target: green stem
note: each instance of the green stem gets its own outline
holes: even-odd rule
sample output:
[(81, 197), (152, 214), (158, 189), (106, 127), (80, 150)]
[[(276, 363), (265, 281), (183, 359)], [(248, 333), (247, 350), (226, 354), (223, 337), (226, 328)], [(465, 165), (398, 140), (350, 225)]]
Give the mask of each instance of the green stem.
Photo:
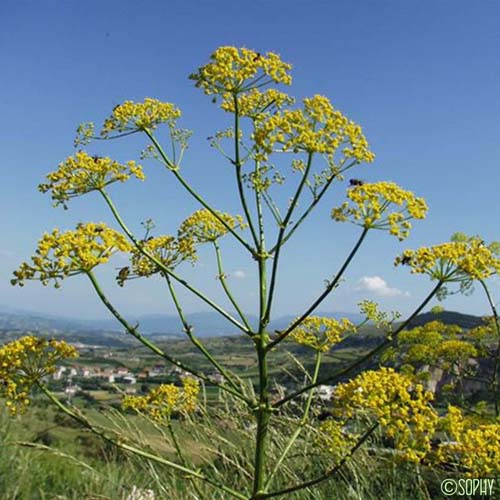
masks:
[(251, 328), (245, 315), (239, 306), (238, 302), (234, 298), (229, 288), (225, 279), (225, 275), (223, 271), (222, 260), (219, 244), (214, 240), (213, 242), (216, 254), (217, 263), (218, 269), (218, 276), (222, 286), (228, 298), (233, 306), (237, 312), (248, 331), (251, 331)]
[(242, 331), (248, 334), (250, 333), (245, 327), (228, 313), (197, 289), (178, 276), (172, 270), (168, 268), (158, 259), (153, 255), (146, 251), (141, 244), (135, 237), (128, 228), (119, 214), (108, 194), (104, 191), (100, 190), (101, 193), (114, 216), (121, 228), (136, 247), (140, 253), (147, 257), (151, 261), (162, 271), (172, 277), (199, 298), (209, 305), (220, 314)]
[(256, 349), (258, 358), (259, 376), (259, 399), (258, 406), (256, 410), (257, 418), (256, 443), (254, 465), (254, 481), (252, 498), (256, 498), (259, 493), (263, 491), (265, 481), (266, 455), (268, 440), (268, 434), (270, 417), (272, 409), (270, 404), (268, 363), (266, 346), (268, 342), (268, 336), (266, 330), (267, 324), (266, 305), (267, 287), (265, 243), (263, 237), (262, 233), (259, 245), (258, 261), (259, 277), (259, 330), (256, 339)]
[(144, 130), (154, 145), (164, 161), (168, 168), (172, 171), (174, 175), (184, 188), (225, 227), (251, 254), (254, 255), (254, 250), (249, 243), (248, 243), (219, 215), (217, 211), (213, 208), (188, 184), (180, 174), (175, 164), (172, 164), (168, 157), (159, 143), (151, 132), (147, 129)]
[[(120, 314), (109, 301), (103, 292), (94, 274), (90, 270), (87, 274), (97, 294), (105, 306), (112, 314), (125, 328), (128, 332), (153, 352), (173, 364), (210, 384), (214, 384), (209, 378), (166, 353), (155, 344), (138, 332), (137, 328), (130, 325)], [(215, 384), (224, 390), (230, 393), (249, 404), (249, 400), (240, 394), (241, 393), (223, 384)]]
[(409, 318), (405, 321), (392, 333), (392, 337), (388, 339), (344, 369), (339, 370), (327, 377), (305, 387), (293, 393), (274, 404), (274, 408), (278, 408), (297, 397), (303, 393), (317, 386), (332, 383), (348, 375), (369, 360), (386, 349), (389, 345), (394, 344), (399, 333), (409, 325), (410, 323), (420, 312), (434, 296), (443, 284), (443, 281), (439, 281), (433, 289), (416, 310), (412, 314)]
[(254, 463), (255, 465), (253, 491), (252, 499), (257, 498), (258, 494), (262, 492), (265, 482), (265, 474), (266, 456), (270, 415), (271, 411), (269, 400), (269, 379), (267, 357), (267, 353), (265, 349), (265, 335), (262, 333), (259, 339), (259, 343), (257, 348), (259, 368), (259, 402), (257, 412), (256, 449)]
[[(213, 357), (198, 338), (194, 336), (192, 326), (188, 324), (179, 301), (172, 284), (170, 277), (166, 274), (166, 278), (170, 293), (176, 308), (179, 317), (182, 323), (185, 332), (192, 343), (215, 368), (223, 375), (230, 385), (235, 391), (239, 392), (238, 386), (233, 382), (231, 374), (215, 359)], [(242, 400), (244, 396), (240, 394)]]
[(357, 242), (344, 263), (333, 280), (328, 285), (325, 290), (303, 314), (286, 329), (278, 334), (276, 338), (268, 344), (268, 349), (271, 349), (283, 340), (306, 318), (312, 313), (331, 292), (337, 284), (353, 258), (359, 249), (369, 230), (368, 228), (364, 228)]
[(310, 170), (312, 165), (313, 153), (309, 153), (306, 167), (302, 178), (293, 198), (280, 228), (276, 244), (274, 245), (275, 250), (273, 266), (272, 267), (269, 291), (266, 309), (266, 319), (269, 321), (276, 283), (279, 258), (283, 239), (286, 229), (297, 203), (307, 179)]
[(202, 480), (215, 487), (229, 494), (235, 498), (243, 500), (247, 500), (247, 497), (240, 493), (235, 491), (230, 488), (211, 479), (198, 472), (160, 457), (153, 454), (134, 447), (125, 443), (112, 438), (103, 431), (94, 426), (85, 418), (69, 409), (44, 386), (39, 383), (38, 386), (44, 393), (59, 409), (98, 436), (117, 447), (135, 454), (142, 457), (165, 465), (181, 473), (186, 474), (192, 478), (196, 478)]
[[(297, 427), (283, 451), (278, 461), (268, 478), (264, 489), (267, 489), (278, 470), (301, 433), (304, 427), (307, 422), (314, 392), (312, 389), (309, 393), (304, 409), (302, 418), (299, 422)], [(321, 353), (319, 350), (316, 354), (315, 366), (312, 378), (313, 385), (317, 380), (321, 363)]]
[(280, 215), (279, 211), (276, 205), (269, 194), (264, 191), (262, 194), (262, 197), (264, 200), (275, 220), (278, 226), (281, 226), (283, 222)]
[[(295, 223), (287, 234), (283, 238), (281, 245), (284, 245), (308, 216), (315, 207), (321, 200), (329, 188), (332, 183), (337, 177), (337, 175), (332, 175), (324, 185), (317, 196), (314, 197), (312, 202)], [(353, 162), (341, 171), (343, 172), (354, 166), (357, 162)], [(269, 253), (273, 254), (277, 248), (277, 244), (274, 247), (270, 249)]]
[(234, 117), (234, 138), (235, 158), (234, 162), (236, 175), (237, 184), (240, 201), (244, 211), (246, 219), (250, 229), (255, 246), (257, 247), (259, 243), (251, 215), (249, 210), (244, 191), (241, 173), (242, 165), (240, 156), (239, 139), (239, 116), (238, 99), (236, 94), (234, 94), (233, 99), (235, 108)]

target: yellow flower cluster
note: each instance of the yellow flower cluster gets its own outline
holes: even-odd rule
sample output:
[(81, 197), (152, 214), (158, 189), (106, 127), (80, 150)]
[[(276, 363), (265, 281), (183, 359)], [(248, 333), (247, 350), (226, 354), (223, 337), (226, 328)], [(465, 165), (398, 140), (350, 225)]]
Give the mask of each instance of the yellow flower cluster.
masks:
[(394, 439), (396, 448), (402, 452), (401, 456), (407, 460), (418, 462), (431, 450), (431, 438), (438, 422), (438, 415), (429, 404), (433, 399), (432, 393), (425, 391), (422, 385), (414, 383), (413, 378), (407, 375), (398, 373), (391, 368), (382, 368), (375, 371), (366, 371), (347, 383), (337, 385), (334, 396), (337, 414), (345, 418), (353, 418), (361, 411), (366, 411), (375, 416), (387, 435)]
[(173, 127), (176, 121), (181, 115), (180, 111), (173, 103), (164, 102), (151, 98), (145, 98), (143, 102), (126, 101), (113, 109), (111, 116), (105, 120), (101, 133), (101, 137), (107, 137), (114, 132), (123, 132), (148, 129), (155, 129), (159, 124), (166, 123)]
[(94, 138), (94, 134), (95, 126), (93, 122), (84, 122), (79, 125), (77, 129), (77, 133), (76, 137), (74, 141), (74, 147), (76, 148), (82, 145), (86, 145), (90, 143)]
[(278, 143), (281, 147), (280, 151), (286, 152), (291, 151), (296, 152), (303, 151), (311, 153), (320, 153), (333, 156), (341, 145), (348, 144), (342, 151), (345, 157), (367, 162), (372, 162), (375, 156), (369, 149), (368, 143), (359, 126), (333, 107), (328, 98), (320, 95), (316, 95), (311, 98), (305, 98), (303, 102), (303, 109), (287, 110), (273, 114), (258, 123), (252, 136), (258, 153), (265, 160)]
[(185, 377), (182, 382), (183, 388), (178, 387), (173, 384), (162, 384), (152, 390), (146, 396), (125, 396), (122, 402), (123, 409), (131, 409), (148, 416), (157, 421), (162, 421), (169, 418), (172, 414), (179, 413), (185, 414), (195, 412), (197, 405), (197, 399), (200, 389), (199, 381), (189, 377)]
[(428, 274), (431, 278), (446, 281), (457, 281), (485, 279), (500, 271), (500, 259), (495, 256), (491, 249), (487, 247), (478, 236), (465, 241), (453, 241), (429, 247), (425, 247), (415, 250), (405, 250), (402, 255), (396, 258), (395, 265), (401, 264), (411, 266), (411, 273)]
[(48, 182), (39, 185), (39, 190), (44, 193), (52, 190), (52, 197), (56, 205), (63, 204), (71, 198), (76, 197), (94, 190), (102, 189), (108, 185), (117, 182), (124, 182), (132, 176), (144, 181), (145, 177), (141, 166), (132, 161), (122, 164), (107, 157), (91, 156), (83, 151), (79, 151), (73, 156), (68, 157), (65, 161), (59, 164), (58, 169), (46, 175)]
[(103, 223), (79, 223), (74, 230), (61, 233), (57, 228), (50, 233), (45, 233), (40, 240), (31, 264), (24, 262), (14, 273), (15, 278), (11, 280), (11, 284), (23, 286), (25, 280), (39, 280), (46, 286), (50, 280), (54, 280), (56, 288), (60, 286), (60, 281), (67, 277), (90, 271), (96, 266), (107, 262), (112, 255), (118, 251), (127, 252), (132, 251), (132, 245), (126, 240), (124, 236), (115, 230), (108, 227)]
[[(185, 237), (179, 239), (169, 235), (149, 238), (141, 245), (142, 249), (157, 259), (166, 267), (172, 269), (184, 261), (188, 260), (192, 262), (196, 261), (197, 257), (193, 239)], [(160, 271), (157, 265), (151, 259), (147, 257), (136, 248), (132, 250), (131, 267), (132, 274), (136, 276), (148, 277)]]
[[(238, 95), (238, 112), (239, 116), (246, 116), (255, 119), (262, 119), (264, 115), (272, 110), (280, 109), (288, 105), (293, 104), (294, 98), (286, 94), (275, 89), (269, 89), (263, 92), (257, 89), (253, 89), (248, 92)], [(228, 112), (235, 113), (236, 112), (233, 94), (227, 92), (223, 97), (223, 101), (221, 105), (222, 109)]]
[(6, 405), (12, 415), (25, 408), (29, 403), (29, 390), (45, 376), (54, 372), (58, 361), (62, 359), (77, 357), (77, 352), (75, 348), (63, 341), (53, 339), (39, 338), (29, 335), (6, 344), (0, 347), (0, 385), (0, 396), (6, 399)]
[(488, 356), (490, 351), (491, 346), (498, 338), (494, 316), (487, 318), (483, 318), (484, 324), (471, 329), (468, 332), (467, 337), (476, 347), (480, 356)]
[(402, 331), (398, 337), (398, 347), (404, 351), (402, 356), (403, 362), (413, 364), (423, 364), (438, 365), (445, 370), (449, 370), (453, 364), (467, 362), (469, 359), (478, 355), (477, 350), (470, 342), (456, 337), (463, 332), (461, 328), (455, 325), (447, 325), (437, 321), (431, 321), (422, 326), (416, 327), (410, 330)]
[(340, 342), (346, 333), (352, 333), (356, 332), (356, 328), (349, 320), (344, 318), (339, 321), (335, 319), (331, 318), (313, 316), (309, 316), (302, 321), (297, 327), (293, 329), (290, 335), (291, 339), (300, 344), (308, 346), (320, 352), (327, 352), (333, 346)]
[[(227, 226), (233, 229), (243, 229), (245, 225), (241, 216), (235, 216), (217, 211), (218, 218), (211, 212), (207, 209), (199, 209), (183, 221), (179, 228), (178, 234), (180, 239), (191, 239), (196, 243), (201, 243), (212, 242), (225, 235), (228, 231)], [(219, 218), (223, 220), (226, 225), (224, 225)]]
[(363, 300), (358, 304), (360, 311), (366, 318), (374, 323), (377, 328), (385, 328), (390, 330), (393, 322), (400, 317), (400, 313), (396, 311), (392, 311), (390, 319), (388, 313), (380, 310), (377, 303), (373, 301), (367, 300)]
[(209, 63), (199, 68), (197, 72), (189, 76), (196, 82), (196, 86), (202, 88), (206, 94), (237, 93), (246, 85), (246, 89), (252, 88), (252, 79), (267, 76), (269, 80), (259, 81), (260, 86), (272, 82), (290, 85), (291, 81), (290, 71), (291, 65), (282, 61), (276, 53), (269, 52), (264, 55), (247, 48), (238, 48), (230, 46), (224, 46), (217, 49), (211, 54)]
[(478, 477), (498, 476), (500, 472), (500, 424), (496, 423), (490, 424), (480, 424), (469, 418), (464, 417), (460, 409), (449, 405), (448, 413), (442, 420), (443, 428), (450, 434), (454, 441), (440, 444), (437, 453), (438, 460), (445, 463), (456, 464), (466, 469), (469, 476)]
[(315, 440), (319, 449), (326, 450), (333, 460), (334, 465), (338, 463), (346, 456), (356, 443), (356, 437), (353, 435), (345, 431), (341, 423), (332, 419), (328, 419), (320, 424), (318, 428), (318, 434)]
[[(347, 197), (353, 202), (352, 206), (347, 202), (332, 210), (331, 215), (334, 220), (342, 222), (349, 220), (355, 224), (368, 228), (387, 230), (401, 241), (408, 236), (411, 227), (410, 218), (421, 219), (425, 218), (428, 208), (424, 199), (416, 196), (411, 192), (403, 189), (393, 182), (375, 182), (355, 186), (347, 190)], [(387, 211), (391, 205), (397, 205), (401, 209), (388, 213)]]

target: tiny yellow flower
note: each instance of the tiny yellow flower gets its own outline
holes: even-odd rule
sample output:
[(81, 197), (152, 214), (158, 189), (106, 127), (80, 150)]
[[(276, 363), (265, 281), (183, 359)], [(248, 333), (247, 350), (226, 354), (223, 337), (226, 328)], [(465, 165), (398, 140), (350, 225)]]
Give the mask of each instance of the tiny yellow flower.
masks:
[(243, 89), (251, 89), (257, 78), (264, 76), (264, 80), (260, 79), (259, 85), (271, 83), (281, 83), (287, 85), (291, 85), (291, 77), (289, 73), (291, 65), (282, 61), (278, 55), (272, 52), (262, 54), (246, 48), (238, 48), (230, 46), (217, 48), (210, 56), (210, 62), (199, 68), (197, 72), (189, 76), (196, 82), (196, 86), (202, 88), (206, 94), (217, 94), (236, 93)]
[(26, 280), (39, 280), (46, 286), (52, 279), (56, 287), (60, 287), (60, 281), (68, 277), (91, 271), (96, 266), (107, 262), (113, 254), (119, 251), (128, 252), (132, 251), (132, 246), (122, 234), (108, 227), (103, 223), (79, 223), (75, 230), (61, 233), (57, 228), (50, 233), (45, 233), (39, 241), (37, 250), (32, 258), (31, 264), (24, 262), (14, 273), (15, 278), (11, 280), (11, 284), (23, 286)]
[(6, 405), (9, 411), (13, 415), (24, 410), (30, 403), (28, 395), (32, 387), (44, 377), (56, 371), (56, 363), (63, 359), (74, 358), (78, 355), (76, 349), (62, 340), (50, 339), (28, 335), (6, 344), (0, 347), (0, 380), (4, 383), (0, 384), (0, 396), (6, 399)]
[[(151, 237), (141, 243), (142, 249), (150, 255), (162, 263), (162, 265), (170, 269), (177, 267), (181, 262), (188, 261), (194, 263), (197, 259), (196, 251), (193, 239), (188, 237), (178, 238), (168, 235)], [(122, 286), (127, 279), (132, 279), (138, 277), (149, 277), (157, 273), (162, 272), (158, 265), (147, 256), (142, 253), (138, 248), (132, 248), (131, 266), (122, 268), (117, 277), (118, 284)]]
[(137, 130), (154, 129), (160, 124), (165, 123), (174, 129), (176, 121), (181, 115), (180, 111), (173, 103), (164, 102), (151, 98), (145, 98), (143, 102), (126, 101), (114, 108), (111, 115), (105, 121), (102, 129), (100, 133), (102, 137), (107, 138), (114, 132), (132, 132)]
[[(233, 216), (227, 213), (217, 212), (218, 219), (213, 213), (206, 209), (202, 209), (195, 212), (183, 221), (179, 228), (178, 234), (180, 239), (187, 238), (197, 243), (201, 243), (212, 242), (225, 235), (229, 231), (228, 226), (232, 229), (243, 229), (245, 225), (241, 216)], [(226, 223), (224, 225), (220, 219)]]
[(145, 396), (125, 396), (122, 402), (123, 409), (131, 409), (148, 416), (154, 420), (159, 421), (168, 420), (173, 414), (178, 413), (186, 414), (196, 412), (197, 403), (197, 399), (200, 389), (198, 381), (190, 377), (183, 378), (183, 389), (173, 384), (162, 384), (152, 390)]
[(341, 152), (345, 158), (352, 158), (358, 161), (372, 162), (375, 156), (369, 149), (368, 142), (363, 134), (360, 126), (351, 121), (339, 111), (334, 108), (326, 96), (316, 95), (311, 98), (305, 98), (301, 109), (289, 109), (266, 116), (257, 122), (252, 136), (259, 157), (265, 159), (279, 146), (278, 152), (302, 152), (327, 154), (331, 157), (342, 147)]
[(485, 279), (500, 271), (500, 259), (496, 257), (492, 250), (477, 236), (464, 241), (453, 241), (429, 247), (423, 247), (416, 250), (405, 250), (402, 255), (396, 258), (395, 265), (409, 265), (412, 273), (427, 274), (433, 279), (451, 282)]
[(320, 352), (326, 352), (332, 347), (341, 341), (345, 334), (356, 332), (356, 327), (350, 321), (344, 318), (340, 321), (332, 318), (309, 316), (302, 321), (297, 327), (291, 331), (290, 338), (297, 343), (308, 346)]
[(437, 460), (449, 464), (455, 464), (465, 469), (468, 476), (474, 477), (497, 476), (500, 472), (500, 423), (485, 424), (473, 418), (463, 416), (462, 412), (459, 408), (449, 405), (447, 414), (442, 419), (439, 426), (451, 436), (452, 441), (440, 444), (437, 454)]
[[(258, 89), (253, 89), (248, 92), (243, 93), (236, 97), (239, 116), (245, 116), (255, 120), (262, 119), (270, 113), (294, 103), (294, 99), (286, 94), (275, 89), (268, 89), (262, 92)], [(228, 112), (236, 113), (235, 96), (229, 92), (223, 95), (223, 101), (221, 105), (222, 109)]]
[[(346, 203), (332, 210), (331, 215), (334, 220), (341, 222), (348, 221), (363, 227), (389, 231), (393, 235), (402, 240), (408, 236), (411, 226), (409, 219), (424, 219), (428, 209), (425, 200), (416, 196), (411, 192), (403, 189), (393, 182), (378, 182), (374, 183), (365, 183), (351, 187), (347, 192), (347, 196), (353, 204)], [(395, 205), (400, 208), (394, 211), (388, 210)]]
[(79, 151), (73, 156), (68, 157), (65, 161), (58, 165), (58, 169), (46, 175), (48, 182), (39, 185), (39, 190), (44, 193), (50, 191), (56, 206), (62, 204), (66, 209), (66, 202), (70, 199), (92, 191), (102, 189), (115, 182), (124, 182), (132, 176), (144, 181), (145, 177), (141, 166), (134, 161), (130, 161), (125, 164), (121, 164), (107, 157), (92, 156), (83, 151)]
[(335, 412), (337, 416), (346, 419), (367, 412), (375, 417), (388, 436), (394, 438), (396, 448), (401, 451), (401, 456), (405, 459), (411, 461), (420, 461), (431, 451), (431, 440), (437, 425), (439, 417), (430, 404), (433, 399), (432, 393), (425, 391), (422, 385), (416, 384), (413, 378), (409, 375), (398, 373), (391, 368), (382, 368), (378, 370), (369, 370), (362, 373), (350, 381), (337, 386), (334, 395)]

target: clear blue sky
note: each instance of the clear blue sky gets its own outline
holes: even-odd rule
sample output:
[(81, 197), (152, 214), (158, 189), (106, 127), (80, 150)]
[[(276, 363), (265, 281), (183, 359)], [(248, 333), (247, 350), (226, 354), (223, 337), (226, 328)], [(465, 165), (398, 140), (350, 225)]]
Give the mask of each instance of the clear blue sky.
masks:
[[(377, 158), (373, 165), (359, 167), (355, 175), (368, 181), (392, 180), (426, 198), (430, 207), (428, 219), (415, 225), (411, 238), (401, 243), (384, 233), (372, 232), (341, 287), (320, 309), (332, 311), (356, 311), (356, 304), (363, 296), (379, 301), (385, 307), (409, 313), (430, 288), (429, 280), (392, 267), (393, 257), (406, 248), (445, 241), (454, 231), (481, 233), (486, 240), (500, 239), (499, 219), (500, 113), (500, 3), (492, 1), (468, 2), (464, 0), (294, 1), (136, 1), (128, 0), (84, 1), (0, 1), (1, 112), (0, 129), (0, 304), (68, 316), (101, 317), (106, 315), (84, 277), (66, 281), (59, 291), (31, 282), (21, 289), (8, 285), (12, 270), (31, 255), (42, 232), (57, 227), (69, 230), (78, 220), (113, 221), (95, 194), (74, 201), (68, 211), (52, 208), (49, 196), (38, 193), (36, 185), (72, 151), (75, 127), (82, 121), (101, 122), (114, 106), (125, 99), (141, 100), (149, 96), (176, 103), (184, 112), (180, 125), (195, 132), (183, 166), (186, 177), (222, 210), (237, 210), (231, 169), (206, 145), (206, 138), (229, 119), (187, 79), (188, 74), (207, 61), (210, 52), (220, 45), (246, 46), (262, 52), (273, 50), (293, 64), (294, 84), (290, 92), (300, 98), (317, 93), (327, 95), (338, 108), (362, 125)], [(284, 255), (275, 314), (297, 313), (323, 288), (323, 281), (334, 273), (358, 236), (358, 228), (329, 221), (329, 210), (343, 200), (344, 187), (338, 184)], [(131, 227), (138, 230), (140, 221), (153, 216), (162, 232), (175, 232), (178, 223), (197, 207), (167, 173), (152, 165), (146, 166), (148, 182), (113, 186), (112, 193)], [(162, 283), (154, 279), (115, 290), (112, 267), (99, 273), (110, 297), (129, 314), (173, 311)], [(256, 265), (228, 241), (224, 249), (230, 281), (248, 312), (255, 309)], [(196, 269), (184, 268), (185, 276), (222, 301), (210, 253), (206, 252)], [(145, 141), (135, 140), (90, 146), (90, 152), (114, 155), (119, 160), (136, 158)], [(479, 292), (470, 297), (454, 297), (445, 304), (447, 308), (480, 314), (488, 311)], [(186, 311), (207, 310), (207, 306), (182, 293)], [(371, 283), (372, 291), (359, 290)], [(498, 281), (493, 289), (500, 298)]]

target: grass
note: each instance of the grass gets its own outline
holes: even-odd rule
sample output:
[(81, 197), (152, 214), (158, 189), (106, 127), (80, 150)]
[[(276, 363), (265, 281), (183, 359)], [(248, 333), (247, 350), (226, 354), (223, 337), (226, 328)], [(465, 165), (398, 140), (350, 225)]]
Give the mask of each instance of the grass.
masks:
[[(154, 489), (157, 499), (182, 500), (195, 500), (193, 483), (174, 475), (168, 468), (137, 459), (101, 442), (97, 437), (79, 427), (70, 419), (57, 413), (50, 407), (41, 407), (36, 404), (24, 415), (13, 419), (0, 410), (0, 499), (5, 500), (125, 500), (134, 486)], [(427, 500), (440, 498), (438, 473), (431, 469), (401, 464), (362, 449), (333, 479), (317, 487), (280, 497), (293, 500), (373, 500), (382, 498), (390, 500)], [(243, 491), (248, 487), (248, 479), (242, 469), (247, 468), (253, 457), (252, 436), (237, 408), (228, 407), (220, 409), (206, 421), (199, 419), (195, 422), (173, 420), (173, 425), (187, 460), (214, 479), (229, 481), (234, 488)], [(126, 415), (125, 419), (90, 407), (85, 414), (99, 425), (118, 428), (125, 434), (168, 459), (175, 459), (175, 452), (172, 446), (152, 424), (135, 415)], [(273, 484), (273, 489), (280, 489), (321, 474), (327, 464), (315, 448), (311, 435), (307, 433), (293, 450)], [(293, 427), (285, 425), (274, 434), (270, 449), (271, 459), (276, 459)], [(202, 483), (196, 486), (202, 493), (201, 499), (220, 500), (231, 498)], [(31, 447), (21, 446), (19, 442), (32, 442)]]

